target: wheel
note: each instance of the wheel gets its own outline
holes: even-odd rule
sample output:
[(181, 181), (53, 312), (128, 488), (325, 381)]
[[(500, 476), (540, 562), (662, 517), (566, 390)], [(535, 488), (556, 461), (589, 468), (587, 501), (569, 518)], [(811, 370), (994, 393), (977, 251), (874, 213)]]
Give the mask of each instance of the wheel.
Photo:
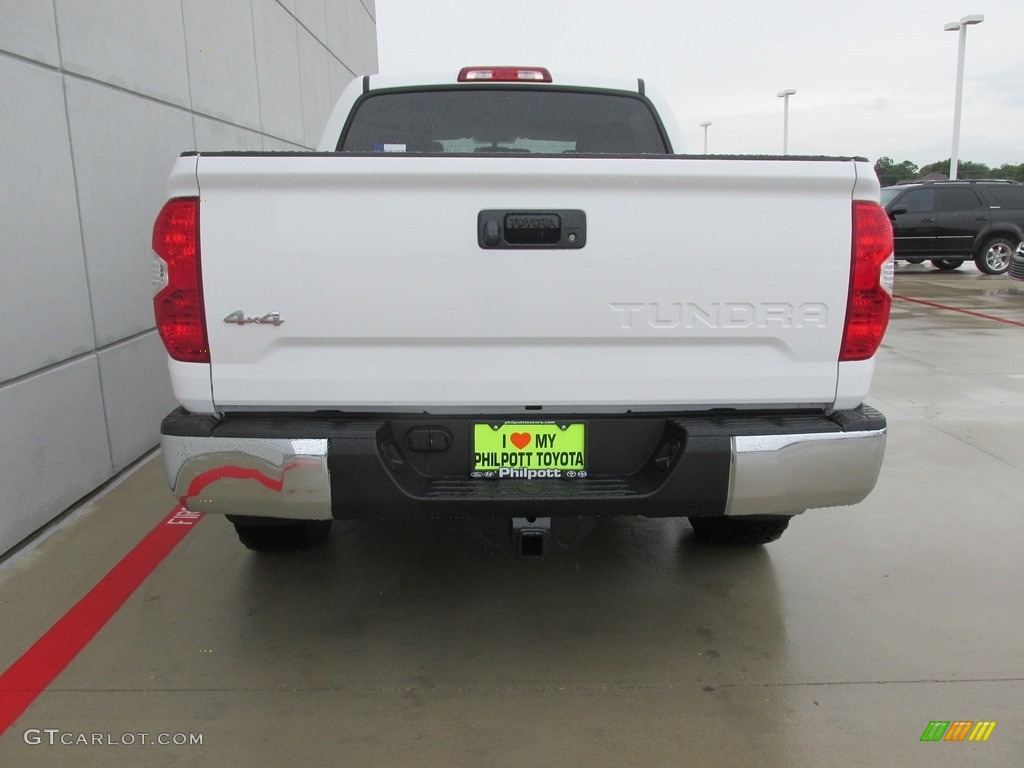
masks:
[(996, 275), (1004, 273), (1008, 270), (1011, 256), (1017, 244), (1003, 237), (993, 237), (985, 243), (975, 259), (975, 263), (979, 270), (987, 274)]
[(762, 545), (779, 539), (789, 525), (791, 516), (750, 516), (734, 517), (720, 516), (718, 517), (692, 517), (688, 518), (696, 537), (700, 540), (719, 545), (750, 546)]
[(283, 552), (309, 549), (325, 542), (332, 527), (333, 520), (293, 520), (277, 518), (242, 517), (229, 516), (229, 520), (233, 523), (240, 541), (248, 549), (260, 552)]
[(931, 262), (934, 266), (941, 270), (948, 271), (954, 270), (958, 268), (964, 263), (964, 259), (932, 259)]
[(908, 258), (903, 260), (910, 264), (917, 265), (922, 263), (926, 260), (923, 258)]

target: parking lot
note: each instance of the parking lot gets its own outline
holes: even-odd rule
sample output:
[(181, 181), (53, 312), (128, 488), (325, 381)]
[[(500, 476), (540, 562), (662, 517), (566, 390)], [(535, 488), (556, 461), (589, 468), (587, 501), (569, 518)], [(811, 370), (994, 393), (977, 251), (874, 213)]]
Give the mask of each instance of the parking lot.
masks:
[[(339, 523), (326, 547), (304, 555), (262, 556), (244, 550), (223, 518), (192, 519), (149, 574), (113, 569), (176, 509), (158, 461), (150, 461), (0, 566), (0, 675), (29, 653), (21, 676), (5, 675), (7, 711), (53, 647), (71, 660), (0, 736), (0, 766), (617, 766), (1013, 766), (1024, 762), (1024, 283), (979, 273), (972, 264), (944, 273), (925, 265), (897, 267), (895, 306), (869, 400), (889, 418), (889, 440), (882, 478), (875, 492), (858, 507), (812, 511), (795, 520), (779, 542), (751, 550), (720, 549), (692, 542), (685, 520), (604, 520), (578, 549), (536, 561), (486, 553), (459, 523)], [(933, 721), (996, 722), (987, 741), (920, 741)], [(83, 615), (113, 615), (90, 641), (83, 618), (46, 633), (85, 600)], [(132, 594), (116, 595), (133, 577), (142, 583)]]

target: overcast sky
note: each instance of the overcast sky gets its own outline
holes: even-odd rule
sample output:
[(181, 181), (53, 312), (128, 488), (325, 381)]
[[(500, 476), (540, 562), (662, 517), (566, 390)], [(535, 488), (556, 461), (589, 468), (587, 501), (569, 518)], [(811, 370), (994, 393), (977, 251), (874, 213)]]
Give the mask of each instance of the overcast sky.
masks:
[(703, 151), (702, 121), (711, 121), (708, 151), (723, 153), (780, 153), (782, 148), (783, 100), (775, 95), (785, 88), (798, 90), (790, 100), (790, 153), (862, 155), (874, 160), (883, 155), (921, 165), (950, 157), (958, 33), (942, 31), (944, 24), (970, 14), (985, 14), (985, 22), (968, 28), (960, 158), (993, 165), (1024, 163), (1024, 0), (720, 0), (702, 3), (659, 0), (376, 0), (380, 72), (452, 71), (466, 65), (520, 64), (546, 66), (553, 70), (645, 77), (668, 96), (686, 135), (688, 151)]

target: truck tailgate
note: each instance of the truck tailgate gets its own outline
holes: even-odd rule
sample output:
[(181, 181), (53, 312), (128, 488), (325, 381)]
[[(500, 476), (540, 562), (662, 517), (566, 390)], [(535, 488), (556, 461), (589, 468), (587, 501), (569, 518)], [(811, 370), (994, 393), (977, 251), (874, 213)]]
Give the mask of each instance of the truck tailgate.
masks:
[[(851, 205), (857, 170), (851, 161), (662, 158), (354, 156), (310, 155), (259, 156), (200, 155), (197, 160), (204, 296), (214, 401), (221, 408), (504, 410), (535, 406), (562, 410), (825, 405), (834, 400), (850, 273)], [(586, 215), (586, 246), (575, 249), (485, 249), (478, 242), (478, 213), (486, 209), (537, 212), (578, 209)], [(281, 323), (236, 322), (277, 312)]]

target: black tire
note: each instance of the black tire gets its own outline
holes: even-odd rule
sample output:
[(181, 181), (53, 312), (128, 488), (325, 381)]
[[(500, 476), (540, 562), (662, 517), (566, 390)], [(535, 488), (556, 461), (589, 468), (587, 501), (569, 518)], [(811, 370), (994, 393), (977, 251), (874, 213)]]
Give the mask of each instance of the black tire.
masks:
[(926, 260), (923, 258), (908, 258), (903, 260), (910, 264), (917, 265), (922, 263)]
[(1011, 256), (1016, 248), (1016, 243), (1004, 237), (994, 237), (985, 242), (975, 259), (975, 263), (979, 270), (987, 274), (994, 275), (1004, 274), (1008, 270)]
[(721, 516), (719, 517), (692, 517), (688, 518), (697, 539), (711, 544), (733, 546), (757, 546), (775, 541), (780, 538), (789, 525), (791, 516), (765, 516), (733, 517)]
[(333, 520), (291, 520), (275, 518), (245, 518), (229, 517), (235, 528), (240, 541), (248, 549), (259, 552), (284, 552), (305, 550), (324, 543), (327, 539), (333, 524)]
[(948, 271), (954, 270), (960, 267), (964, 263), (964, 259), (932, 259), (931, 262), (935, 267), (941, 270)]

